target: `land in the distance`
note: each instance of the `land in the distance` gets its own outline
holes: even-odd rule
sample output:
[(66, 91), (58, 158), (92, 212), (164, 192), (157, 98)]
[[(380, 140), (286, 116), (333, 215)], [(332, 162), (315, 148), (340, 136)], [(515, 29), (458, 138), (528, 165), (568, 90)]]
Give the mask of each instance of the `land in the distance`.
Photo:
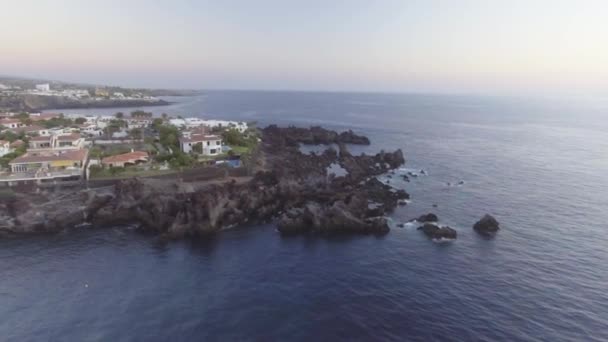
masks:
[(10, 77), (0, 77), (0, 111), (23, 112), (30, 112), (51, 109), (103, 108), (124, 107), (159, 106), (166, 105), (170, 102), (157, 98), (161, 96), (190, 96), (200, 94), (200, 91), (192, 90), (146, 89), (135, 89), (112, 86), (81, 84), (56, 81), (29, 79)]

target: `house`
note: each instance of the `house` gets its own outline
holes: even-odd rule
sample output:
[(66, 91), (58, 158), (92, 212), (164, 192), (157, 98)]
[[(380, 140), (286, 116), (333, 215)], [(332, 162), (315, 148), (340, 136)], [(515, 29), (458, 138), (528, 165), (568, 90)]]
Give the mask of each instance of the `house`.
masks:
[(0, 119), (0, 125), (10, 129), (14, 129), (16, 128), (25, 126), (26, 125), (19, 120), (19, 119), (6, 118), (4, 119)]
[(149, 160), (149, 156), (147, 152), (143, 151), (133, 151), (128, 153), (107, 157), (102, 159), (102, 165), (108, 167), (124, 167), (128, 165), (134, 165), (140, 163), (144, 163)]
[(23, 126), (11, 129), (12, 133), (19, 134), (23, 133), (30, 136), (34, 135), (43, 136), (50, 136), (51, 132), (46, 128), (41, 126), (35, 125), (32, 125), (28, 126)]
[(102, 136), (103, 134), (103, 130), (99, 128), (96, 124), (92, 123), (86, 123), (79, 126), (79, 128), (80, 132), (86, 134), (90, 136)]
[(10, 145), (11, 148), (16, 149), (24, 145), (26, 143), (22, 140), (18, 139), (18, 140), (13, 141)]
[(0, 157), (2, 157), (8, 154), (13, 152), (15, 150), (11, 147), (11, 143), (8, 141), (4, 140), (0, 140)]
[(152, 122), (152, 120), (145, 118), (131, 118), (126, 120), (127, 123), (127, 127), (129, 130), (139, 128), (145, 128), (150, 126)]
[(41, 149), (51, 149), (54, 145), (54, 136), (39, 136), (35, 137), (31, 137), (29, 140), (29, 148), (32, 149), (36, 150)]
[(184, 153), (188, 153), (192, 152), (204, 155), (208, 155), (212, 156), (220, 154), (222, 151), (222, 142), (221, 137), (216, 135), (202, 134), (188, 134), (188, 132), (184, 132), (184, 135), (179, 139), (180, 143), (180, 148)]
[(84, 146), (84, 140), (79, 133), (72, 133), (70, 134), (57, 135), (43, 136), (35, 136), (30, 138), (29, 148), (33, 150), (63, 150), (82, 149)]
[(88, 156), (88, 149), (79, 149), (81, 150), (61, 151), (50, 151), (28, 152), (21, 156), (9, 162), (12, 173), (29, 173), (38, 178), (47, 178), (73, 176), (82, 176)]
[(58, 149), (80, 149), (84, 147), (84, 140), (79, 133), (73, 133), (65, 135), (59, 135), (55, 136), (56, 142), (54, 147)]

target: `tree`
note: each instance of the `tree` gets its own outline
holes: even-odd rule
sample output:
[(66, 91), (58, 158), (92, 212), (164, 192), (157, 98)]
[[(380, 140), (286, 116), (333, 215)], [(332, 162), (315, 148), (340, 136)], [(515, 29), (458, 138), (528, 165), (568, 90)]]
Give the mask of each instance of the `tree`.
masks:
[(117, 119), (121, 119), (124, 118), (124, 113), (120, 112), (117, 112), (115, 115), (115, 116)]
[(196, 153), (201, 154), (203, 153), (203, 148), (202, 143), (197, 143), (192, 146), (192, 151)]
[(86, 123), (87, 120), (85, 118), (79, 117), (74, 120), (75, 124), (81, 125), (85, 123)]
[(5, 131), (0, 134), (0, 140), (5, 140), (11, 142), (11, 143), (19, 139), (19, 136), (15, 133), (11, 131)]
[(16, 118), (20, 120), (24, 120), (30, 118), (30, 117), (29, 113), (23, 112), (21, 113), (17, 115), (16, 114)]
[(135, 140), (136, 139), (141, 139), (142, 137), (143, 130), (139, 128), (134, 128), (129, 131), (129, 133), (130, 137)]
[(157, 131), (159, 131), (159, 127), (163, 125), (164, 124), (163, 119), (159, 118), (155, 118), (152, 123), (152, 127)]
[(168, 117), (168, 114), (166, 113), (162, 113), (162, 119), (166, 121)]
[(177, 128), (173, 126), (166, 126), (164, 125), (159, 127), (159, 141), (164, 147), (169, 148), (175, 151), (179, 150), (179, 132)]
[(246, 135), (233, 128), (229, 128), (231, 129), (224, 130), (222, 133), (222, 137), (226, 144), (229, 145), (243, 146), (247, 146), (251, 145), (252, 141), (250, 141)]
[(137, 110), (132, 112), (131, 113), (131, 117), (134, 118), (150, 118), (154, 115), (150, 112), (146, 112), (142, 110)]

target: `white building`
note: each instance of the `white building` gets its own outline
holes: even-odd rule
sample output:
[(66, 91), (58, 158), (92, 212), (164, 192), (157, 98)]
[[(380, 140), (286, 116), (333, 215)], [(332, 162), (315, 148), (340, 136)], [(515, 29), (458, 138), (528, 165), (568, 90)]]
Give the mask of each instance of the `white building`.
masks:
[(177, 127), (186, 128), (186, 129), (204, 126), (211, 128), (233, 128), (237, 130), (241, 133), (245, 131), (248, 127), (247, 123), (243, 122), (222, 120), (206, 120), (198, 118), (191, 118), (177, 119), (170, 119), (169, 123)]
[(50, 90), (50, 84), (46, 83), (47, 84), (36, 84), (35, 86), (36, 90), (43, 92), (49, 92)]
[(222, 151), (222, 142), (221, 137), (216, 135), (196, 134), (186, 134), (179, 139), (181, 149), (184, 153), (188, 153), (192, 152), (204, 155), (214, 156), (220, 154)]
[(30, 138), (29, 146), (29, 150), (37, 151), (38, 150), (67, 150), (80, 149), (84, 148), (85, 142), (81, 135), (76, 133), (70, 134), (56, 135), (44, 136), (38, 136)]
[(6, 118), (8, 119), (0, 119), (0, 126), (4, 126), (6, 128), (13, 129), (25, 126), (19, 119), (10, 119)]
[(0, 157), (2, 157), (14, 151), (15, 150), (10, 147), (10, 141), (0, 140)]

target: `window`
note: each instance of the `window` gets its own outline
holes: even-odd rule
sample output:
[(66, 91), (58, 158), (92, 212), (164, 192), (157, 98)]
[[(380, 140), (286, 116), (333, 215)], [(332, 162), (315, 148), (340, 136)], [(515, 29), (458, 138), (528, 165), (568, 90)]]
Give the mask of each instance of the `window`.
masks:
[(220, 145), (220, 141), (216, 141), (216, 145)]
[(210, 141), (207, 141), (207, 146), (210, 146)]

